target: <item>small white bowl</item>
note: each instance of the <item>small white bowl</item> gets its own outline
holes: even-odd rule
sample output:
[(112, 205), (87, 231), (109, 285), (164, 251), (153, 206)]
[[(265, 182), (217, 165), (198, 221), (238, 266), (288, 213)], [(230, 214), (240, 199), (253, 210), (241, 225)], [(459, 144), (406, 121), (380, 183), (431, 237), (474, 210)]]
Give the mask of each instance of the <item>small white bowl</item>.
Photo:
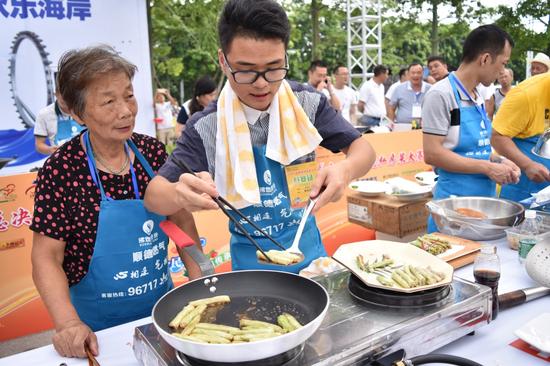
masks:
[(348, 187), (354, 191), (359, 193), (364, 196), (369, 197), (375, 197), (380, 195), (384, 193), (388, 190), (388, 186), (386, 183), (377, 181), (367, 180), (361, 181), (355, 181), (350, 183)]

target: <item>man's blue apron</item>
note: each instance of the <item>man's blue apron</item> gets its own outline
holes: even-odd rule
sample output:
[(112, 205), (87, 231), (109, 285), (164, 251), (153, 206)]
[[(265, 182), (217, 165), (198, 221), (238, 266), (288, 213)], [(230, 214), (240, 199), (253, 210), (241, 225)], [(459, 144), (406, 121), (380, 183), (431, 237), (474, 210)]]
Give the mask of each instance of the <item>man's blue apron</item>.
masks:
[[(489, 160), (491, 153), (490, 139), (491, 135), (491, 123), (485, 111), (484, 105), (479, 106), (472, 98), (460, 82), (452, 72), (448, 77), (456, 100), (460, 110), (460, 131), (458, 144), (452, 151), (457, 154), (464, 157), (483, 160)], [(440, 168), (436, 168), (436, 172), (439, 176), (435, 187), (434, 196), (434, 200), (447, 198), (452, 195), (461, 196), (479, 196), (494, 197), (496, 192), (496, 184), (485, 175), (481, 174), (469, 174), (450, 172)], [(463, 93), (468, 96), (473, 105), (465, 107), (462, 105), (459, 93), (457, 88), (460, 88)], [(437, 231), (437, 227), (430, 214), (428, 221), (428, 233)]]
[[(290, 247), (294, 239), (304, 209), (291, 209), (290, 202), (283, 166), (265, 156), (265, 145), (263, 146), (254, 146), (253, 150), (262, 203), (241, 209), (241, 211), (286, 248)], [(234, 224), (230, 221), (232, 269), (236, 270), (255, 269), (269, 269), (297, 273), (302, 269), (308, 266), (311, 261), (326, 254), (314, 216), (309, 216), (300, 241), (300, 249), (305, 257), (303, 262), (289, 266), (259, 263), (256, 254), (256, 247), (242, 234), (238, 230)], [(249, 224), (241, 220), (243, 226), (265, 251), (273, 249), (281, 250), (268, 239), (261, 235)]]
[[(140, 199), (135, 171), (131, 163), (130, 167), (135, 200), (114, 200), (106, 195), (99, 178), (87, 131), (84, 136), (88, 156), (88, 162), (91, 176), (101, 192), (101, 200), (94, 252), (86, 275), (80, 282), (70, 288), (71, 300), (83, 322), (95, 331), (149, 316), (155, 302), (173, 286), (168, 272), (167, 259), (168, 237), (159, 229), (159, 224), (165, 217), (149, 212)], [(154, 176), (152, 169), (132, 141), (129, 139), (125, 148), (128, 155), (128, 144), (150, 177)]]
[(61, 111), (56, 101), (55, 103), (55, 111), (57, 119), (57, 132), (54, 138), (53, 142), (56, 146), (60, 146), (67, 141), (78, 135), (78, 134), (85, 128), (69, 116), (66, 117)]
[[(531, 193), (535, 193), (547, 187), (550, 183), (546, 182), (537, 183), (530, 180), (523, 171), (517, 184), (509, 184), (502, 187), (500, 195), (500, 198), (508, 199), (519, 202), (520, 201), (531, 197)], [(520, 151), (533, 161), (541, 164), (550, 169), (550, 159), (547, 159), (534, 155), (531, 151), (536, 144), (540, 136), (540, 134), (532, 137), (524, 139), (514, 138), (513, 141)]]

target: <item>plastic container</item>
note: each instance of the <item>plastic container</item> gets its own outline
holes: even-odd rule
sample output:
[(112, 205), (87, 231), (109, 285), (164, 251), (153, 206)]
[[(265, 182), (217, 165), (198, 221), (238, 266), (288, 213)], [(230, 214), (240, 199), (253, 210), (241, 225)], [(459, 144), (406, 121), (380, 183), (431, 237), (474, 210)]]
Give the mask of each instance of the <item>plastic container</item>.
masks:
[[(536, 236), (537, 242), (543, 240), (550, 240), (550, 215), (543, 212), (536, 212), (537, 216), (537, 221), (539, 225), (539, 232)], [(514, 250), (518, 250), (520, 240), (525, 238), (525, 234), (522, 234), (520, 229), (521, 225), (505, 229), (505, 230), (509, 247)]]

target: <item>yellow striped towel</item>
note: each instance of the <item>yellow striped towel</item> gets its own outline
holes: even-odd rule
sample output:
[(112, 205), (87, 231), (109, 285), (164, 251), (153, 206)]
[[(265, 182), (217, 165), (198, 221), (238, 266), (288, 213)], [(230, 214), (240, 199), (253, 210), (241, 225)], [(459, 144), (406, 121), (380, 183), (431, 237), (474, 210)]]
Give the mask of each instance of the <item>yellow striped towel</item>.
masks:
[[(214, 179), (218, 192), (238, 208), (261, 203), (249, 128), (243, 108), (237, 96), (227, 82), (220, 94), (217, 105), (217, 127), (216, 142), (215, 175)], [(322, 138), (302, 108), (287, 81), (283, 81), (268, 111), (269, 115), (269, 129), (266, 150), (267, 157), (284, 165), (288, 165), (295, 160), (315, 150)]]

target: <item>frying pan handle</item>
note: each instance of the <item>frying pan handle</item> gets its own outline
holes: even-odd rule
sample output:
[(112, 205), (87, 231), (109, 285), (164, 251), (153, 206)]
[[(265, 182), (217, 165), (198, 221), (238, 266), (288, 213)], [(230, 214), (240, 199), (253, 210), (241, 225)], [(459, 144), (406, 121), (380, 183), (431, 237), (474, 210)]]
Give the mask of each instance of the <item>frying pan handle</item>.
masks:
[(202, 276), (210, 275), (214, 273), (214, 267), (209, 259), (196, 247), (196, 243), (182, 230), (174, 223), (168, 220), (165, 220), (160, 223), (160, 227), (169, 238), (173, 240), (181, 257), (183, 252), (186, 252), (199, 267)]

